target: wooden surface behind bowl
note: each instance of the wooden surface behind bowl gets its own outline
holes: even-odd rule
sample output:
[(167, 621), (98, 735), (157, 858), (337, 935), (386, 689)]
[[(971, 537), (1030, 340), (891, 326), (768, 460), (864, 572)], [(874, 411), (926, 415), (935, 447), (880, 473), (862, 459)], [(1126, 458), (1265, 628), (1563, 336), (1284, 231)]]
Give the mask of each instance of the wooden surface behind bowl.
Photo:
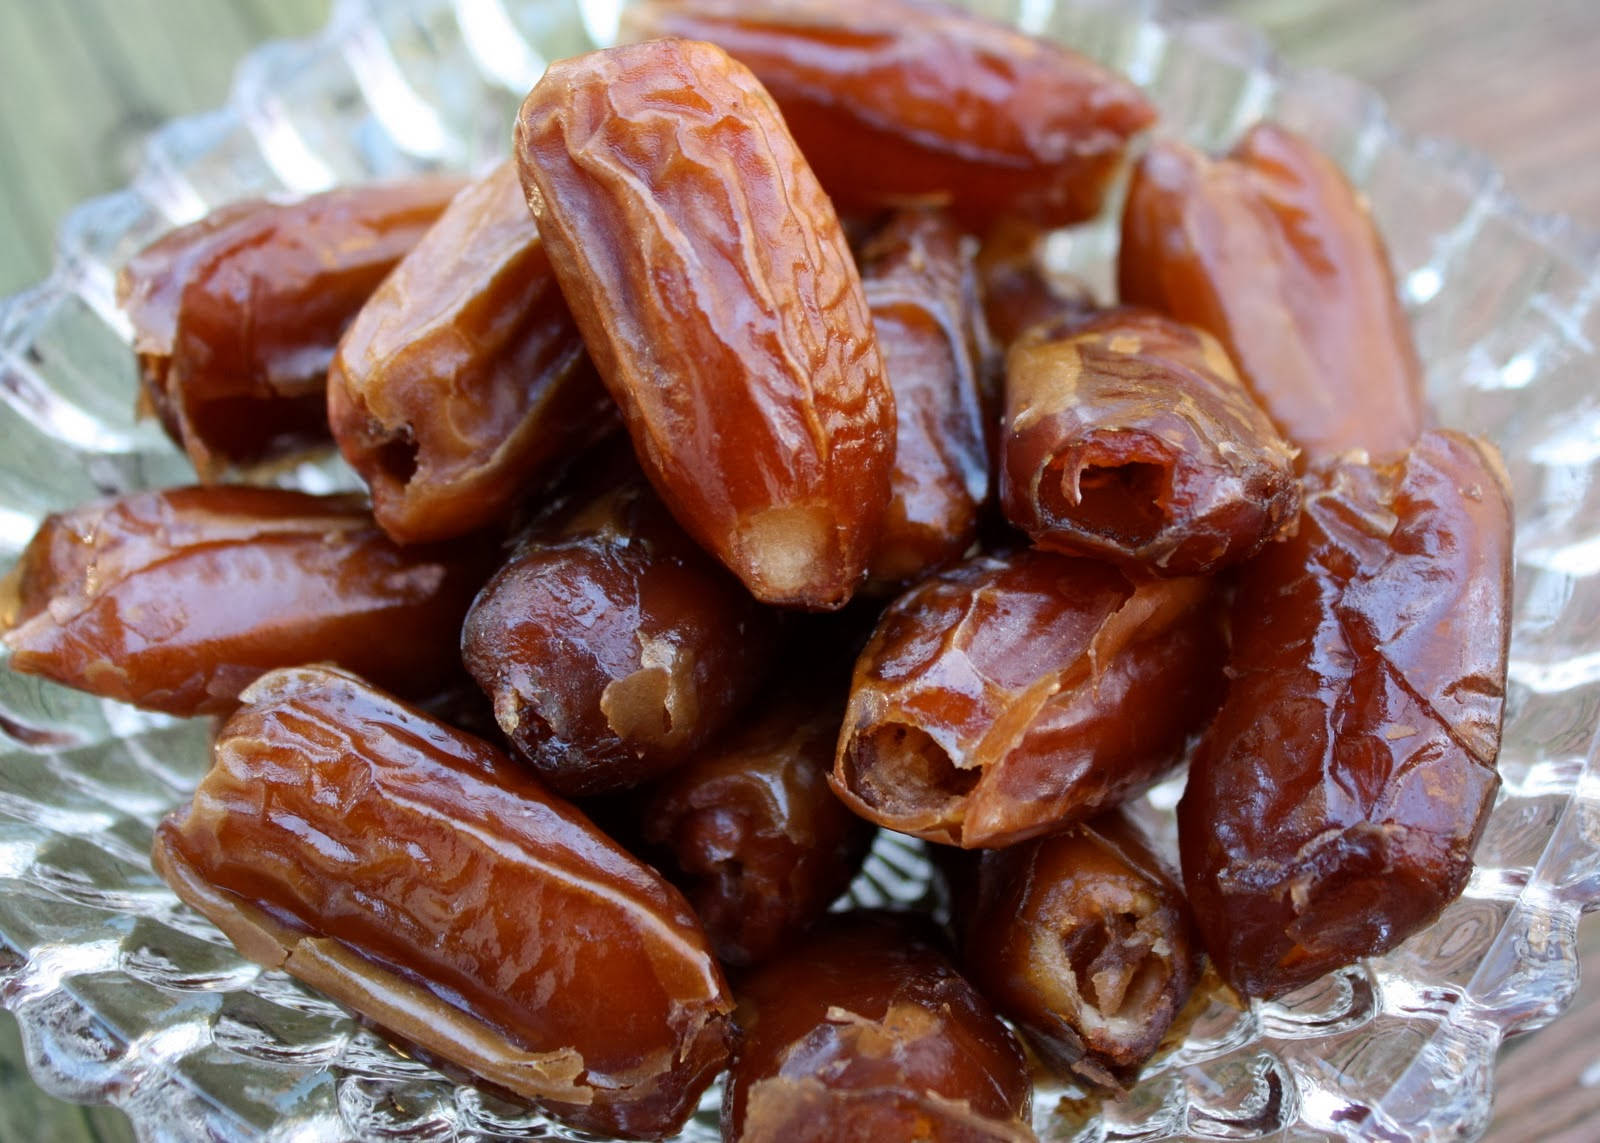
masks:
[[(22, 288), (47, 274), (55, 226), (66, 210), (83, 199), (125, 185), (134, 170), (140, 136), (170, 118), (221, 104), (235, 62), (261, 39), (311, 34), (326, 21), (332, 0), (0, 0), (0, 295)], [(1580, 0), (1180, 0), (1182, 10), (1245, 20), (1263, 29), (1291, 64), (1332, 68), (1370, 83), (1386, 98), (1394, 119), (1414, 131), (1447, 136), (1481, 150), (1504, 171), (1512, 190), (1534, 209), (1565, 212), (1600, 229), (1600, 72), (1593, 63), (1600, 37), (1600, 2)], [(1600, 920), (1591, 917), (1580, 930), (1586, 985), (1567, 1014), (1540, 1035), (1510, 1041), (1501, 1053), (1491, 1142), (1588, 1141), (1600, 1138)], [(0, 1021), (0, 1142), (132, 1140), (132, 1132), (120, 1111), (79, 1108), (48, 1098), (28, 1080), (13, 1020)]]

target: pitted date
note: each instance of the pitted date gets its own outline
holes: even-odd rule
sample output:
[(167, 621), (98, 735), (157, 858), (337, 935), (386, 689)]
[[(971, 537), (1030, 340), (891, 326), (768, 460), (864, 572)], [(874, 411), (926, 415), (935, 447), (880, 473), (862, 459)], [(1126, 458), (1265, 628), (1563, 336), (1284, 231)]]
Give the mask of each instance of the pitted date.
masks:
[(1427, 422), (1421, 369), (1384, 246), (1363, 201), (1334, 163), (1300, 137), (1276, 124), (1262, 123), (1250, 130), (1227, 158), (1215, 162), (1178, 141), (1158, 140), (1137, 165), (1125, 206), (1118, 268), (1121, 301), (1157, 309), (1217, 336), (1262, 407), (1289, 441), (1303, 450), (1302, 466), (1330, 461), (1349, 449), (1364, 448), (1375, 458), (1392, 458), (1410, 446)]
[(1001, 502), (1009, 520), (1047, 550), (1102, 558), (1164, 576), (1210, 574), (1246, 558), (1294, 527), (1301, 497), (1294, 469), (1294, 453), (1244, 388), (1222, 348), (1210, 335), (1150, 311), (1123, 308), (1056, 326), (1034, 327), (1009, 352), (1001, 447)]
[(286, 205), (257, 201), (229, 205), (156, 241), (131, 259), (118, 278), (118, 298), (132, 322), (140, 370), (142, 405), (158, 415), (166, 431), (186, 452), (203, 482), (216, 481), (229, 466), (254, 464), (328, 440), (325, 377), (340, 335), (386, 274), (420, 239), (463, 184), (455, 178), (433, 178), (398, 184), (341, 188)]
[(1132, 84), (1084, 56), (947, 4), (895, 0), (646, 0), (624, 14), (624, 34), (637, 38), (672, 35), (717, 43), (751, 69), (774, 96), (790, 128), (830, 195), (844, 208), (948, 204), (968, 225), (981, 226), (999, 215), (1017, 215), (1050, 227), (1094, 217), (1130, 138), (1154, 121), (1155, 111)]
[(554, 63), (522, 104), (515, 141), (523, 182), (553, 267), (601, 375), (620, 407), (646, 473), (684, 528), (765, 602), (827, 610), (845, 604), (862, 579), (888, 495), (896, 415), (859, 279), (832, 206), (797, 149), (771, 99), (749, 72), (711, 44), (659, 39)]
[(1510, 503), (1493, 447), (1458, 433), (1428, 431), (1400, 461), (1370, 466), (1351, 459), (1308, 475), (1305, 512), (1296, 537), (1268, 548), (1241, 571), (1232, 620), (1234, 643), (1227, 700), (1200, 744), (1178, 812), (1185, 882), (1210, 955), (1224, 977), (1247, 995), (1276, 996), (1361, 957), (1382, 953), (1433, 920), (1465, 887), (1476, 842), (1499, 783), (1495, 768), (1505, 688), (1511, 558)]
[(962, 966), (981, 993), (1010, 1019), (1054, 1069), (1105, 1090), (1126, 1091), (1159, 1045), (1199, 979), (1203, 957), (1181, 888), (1135, 825), (1122, 812), (1112, 812), (1059, 833), (1012, 847), (956, 858), (971, 865), (951, 879)]
[(723, 1138), (738, 1143), (835, 1143), (842, 1140), (926, 1140), (932, 1143), (1030, 1143), (1035, 1137), (1027, 1125), (1031, 1086), (1024, 1053), (984, 999), (960, 976), (942, 952), (933, 928), (920, 918), (883, 913), (853, 913), (829, 920), (810, 941), (744, 977), (736, 991), (741, 1034), (724, 1096)]
[(989, 467), (979, 389), (983, 347), (974, 270), (961, 233), (947, 214), (921, 211), (896, 214), (863, 245), (858, 258), (864, 289), (895, 401), (897, 425), (891, 496), (869, 567), (870, 580), (891, 587), (958, 560), (972, 544), (977, 530), (978, 514), (989, 493)]
[(1150, 579), (1130, 576), (1107, 564), (1032, 549), (977, 558), (922, 582), (890, 606), (858, 660), (831, 781), (846, 804), (877, 824), (929, 840), (973, 849), (1004, 846), (1065, 827), (1133, 797), (1179, 761), (1187, 737), (1212, 713), (1219, 697), (1224, 646), (1211, 583), (1197, 578)]
[(788, 946), (827, 911), (861, 866), (875, 830), (838, 801), (827, 782), (843, 708), (842, 686), (837, 696), (794, 688), (763, 703), (759, 713), (657, 783), (637, 813), (648, 855), (663, 857), (654, 863), (683, 889), (723, 963), (740, 966), (761, 962)]
[(635, 469), (607, 487), (593, 475), (603, 464), (588, 466), (572, 498), (535, 524), (474, 602), (462, 632), (462, 653), (468, 669), (492, 701), (498, 723), (517, 749), (553, 788), (571, 797), (626, 789), (689, 759), (756, 693), (777, 647), (776, 619), (684, 534)]
[(375, 517), (389, 535), (403, 544), (446, 539), (498, 523), (569, 460), (618, 426), (613, 404), (595, 375), (527, 207), (515, 166), (508, 161), (460, 193), (432, 228), (367, 301), (341, 341), (328, 378), (328, 416), (339, 449), (371, 489)]
[(380, 1027), (586, 1130), (657, 1140), (679, 1129), (727, 1057), (731, 997), (702, 934), (682, 896), (492, 747), (409, 708), (343, 671), (308, 666), (274, 672), (256, 681), (216, 739), (213, 764), (192, 801), (158, 827), (153, 857), (157, 869), (183, 899), (212, 919), (248, 958), (293, 975), (374, 1021)]
[(0, 627), (12, 652), (10, 667), (105, 697), (180, 716), (226, 712), (244, 687), (269, 668), (329, 660), (420, 699), (460, 677), (459, 632), (463, 616), (490, 566), (483, 544), (458, 544), (448, 553), (436, 548), (400, 549), (378, 529), (360, 499), (254, 487), (212, 485), (132, 494), (47, 518), (0, 591)]

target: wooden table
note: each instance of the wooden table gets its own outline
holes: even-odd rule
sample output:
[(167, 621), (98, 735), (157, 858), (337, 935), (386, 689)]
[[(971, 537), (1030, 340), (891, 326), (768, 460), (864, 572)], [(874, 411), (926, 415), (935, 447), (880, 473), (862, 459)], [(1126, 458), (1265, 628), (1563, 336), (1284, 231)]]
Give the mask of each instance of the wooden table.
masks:
[[(139, 135), (172, 116), (213, 107), (224, 99), (233, 63), (262, 38), (311, 34), (326, 20), (331, 0), (0, 0), (0, 295), (25, 286), (47, 273), (54, 223), (71, 204), (126, 183), (137, 157)], [(1600, 66), (1600, 3), (1595, 0), (1186, 0), (1185, 8), (1239, 18), (1261, 26), (1291, 63), (1337, 69), (1369, 82), (1388, 100), (1394, 119), (1417, 131), (1450, 136), (1483, 151), (1505, 172), (1512, 188), (1533, 208), (1566, 212), (1600, 227)], [(1589, 1143), (1600, 1138), (1600, 921), (1591, 920), (1580, 930), (1588, 986), (1568, 1014), (1538, 1036), (1506, 1044), (1499, 1071), (1493, 1143), (1541, 1140)], [(107, 1108), (77, 1108), (49, 1098), (27, 1080), (14, 1027), (7, 1016), (0, 1026), (0, 1143), (133, 1139), (125, 1117)]]

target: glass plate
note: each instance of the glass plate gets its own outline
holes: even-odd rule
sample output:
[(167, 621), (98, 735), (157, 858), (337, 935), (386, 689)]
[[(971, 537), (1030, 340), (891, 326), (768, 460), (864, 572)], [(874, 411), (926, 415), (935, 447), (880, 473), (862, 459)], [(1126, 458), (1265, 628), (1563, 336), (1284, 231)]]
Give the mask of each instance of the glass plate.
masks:
[[(1045, 1139), (1467, 1138), (1487, 1125), (1496, 1048), (1507, 1032), (1531, 1030), (1559, 1014), (1577, 988), (1576, 927), (1580, 911), (1600, 900), (1600, 783), (1593, 742), (1600, 706), (1600, 388), (1596, 383), (1600, 242), (1563, 221), (1524, 213), (1481, 159), (1393, 128), (1373, 94), (1337, 76), (1280, 69), (1255, 35), (1234, 25), (1184, 22), (1129, 0), (984, 0), (973, 7), (1092, 52), (1149, 87), (1172, 129), (1215, 148), (1266, 114), (1302, 130), (1341, 161), (1364, 190), (1386, 232), (1429, 371), (1430, 395), (1444, 422), (1489, 434), (1503, 448), (1519, 506), (1515, 622), (1500, 794), (1467, 893), (1432, 927), (1386, 957), (1331, 975), (1283, 1001), (1238, 1008), (1209, 991), (1130, 1097), (1103, 1105), (1070, 1088), (1040, 1087), (1035, 1122)], [(123, 1107), (145, 1138), (168, 1140), (587, 1138), (438, 1076), (396, 1052), (330, 1003), (241, 959), (209, 923), (177, 903), (147, 861), (154, 822), (188, 794), (206, 764), (205, 730), (0, 671), (0, 1001), (18, 1017), (34, 1077), (54, 1094)], [(155, 428), (131, 418), (135, 381), (126, 323), (112, 303), (116, 268), (160, 232), (240, 195), (299, 192), (441, 166), (481, 167), (505, 147), (514, 106), (546, 63), (610, 36), (619, 4), (570, 0), (342, 0), (328, 29), (313, 41), (268, 44), (243, 61), (226, 108), (172, 123), (151, 138), (142, 171), (127, 190), (84, 204), (62, 224), (52, 278), (0, 306), (0, 566), (12, 561), (44, 513), (112, 492), (188, 479), (188, 468)], [(854, 891), (863, 902), (917, 896), (925, 870), (916, 850), (888, 840)], [(1060, 239), (1052, 253), (1105, 286), (1116, 230), (1106, 221)], [(1177, 783), (1167, 783), (1140, 810), (1169, 843)], [(350, 480), (336, 466), (303, 467), (291, 479), (318, 488)], [(715, 1139), (715, 1092), (682, 1138)]]

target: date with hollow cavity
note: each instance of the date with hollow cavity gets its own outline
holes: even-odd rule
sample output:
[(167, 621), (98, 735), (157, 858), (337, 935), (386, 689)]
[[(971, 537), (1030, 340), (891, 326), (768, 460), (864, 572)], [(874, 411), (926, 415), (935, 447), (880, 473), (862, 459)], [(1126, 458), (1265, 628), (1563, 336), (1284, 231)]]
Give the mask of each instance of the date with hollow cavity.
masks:
[(526, 193), (555, 272), (602, 378), (617, 401), (647, 476), (685, 529), (765, 602), (819, 609), (842, 607), (861, 582), (888, 496), (895, 435), (895, 410), (860, 281), (835, 212), (796, 146), (770, 97), (747, 69), (710, 44), (662, 40), (596, 52), (553, 64), (521, 106), (515, 148)]
[(118, 277), (118, 298), (132, 324), (141, 382), (141, 405), (157, 415), (169, 435), (185, 450), (203, 482), (215, 481), (229, 466), (249, 466), (328, 440), (325, 379), (337, 342), (355, 314), (397, 262), (416, 245), (463, 184), (456, 178), (428, 178), (402, 183), (341, 188), (288, 204), (254, 201), (228, 205), (157, 240), (130, 260)]
[(360, 499), (259, 487), (212, 485), (131, 494), (47, 518), (0, 590), (0, 621), (13, 668), (105, 697), (180, 716), (227, 712), (243, 688), (268, 669), (327, 660), (420, 699), (460, 677), (459, 634), (462, 618), (490, 566), (482, 543), (458, 543), (448, 552), (431, 547), (399, 548), (381, 532)]
[(647, 0), (624, 13), (623, 34), (635, 38), (671, 35), (717, 43), (751, 69), (774, 96), (790, 128), (830, 195), (845, 209), (916, 205), (947, 205), (972, 227), (1005, 215), (1019, 215), (1043, 226), (1060, 226), (1094, 217), (1131, 137), (1154, 121), (1155, 110), (1129, 81), (1057, 43), (1032, 37), (949, 4), (904, 0)]
[(341, 671), (307, 666), (273, 672), (253, 684), (214, 742), (213, 764), (192, 800), (158, 827), (153, 856), (157, 870), (183, 899), (214, 921), (247, 957), (304, 981), (396, 1035), (579, 1128), (655, 1140), (679, 1129), (726, 1058), (732, 1000), (703, 935), (681, 895), (493, 747), (441, 724)]
[(1035, 327), (1009, 350), (1001, 450), (1001, 502), (1009, 520), (1048, 550), (1103, 558), (1159, 575), (1205, 575), (1242, 561), (1294, 526), (1301, 496), (1294, 470), (1294, 453), (1240, 382), (1224, 350), (1210, 335), (1149, 310), (1120, 309), (1056, 326)]
[(1299, 534), (1267, 549), (1241, 570), (1232, 616), (1233, 644), (1227, 700), (1198, 747), (1178, 814), (1185, 881), (1209, 954), (1226, 980), (1250, 996), (1277, 996), (1360, 958), (1385, 952), (1431, 921), (1462, 891), (1470, 874), (1472, 853), (1499, 784), (1495, 769), (1505, 690), (1511, 573), (1511, 507), (1498, 457), (1487, 443), (1456, 433), (1429, 430), (1400, 461), (1370, 465), (1351, 459), (1309, 474)]
[(389, 535), (402, 544), (441, 540), (500, 523), (520, 500), (540, 490), (570, 460), (617, 426), (612, 402), (597, 378), (552, 272), (513, 163), (507, 162), (461, 192), (364, 305), (341, 340), (328, 377), (328, 416), (341, 453), (372, 490), (374, 516)]
[(974, 559), (922, 582), (890, 606), (858, 659), (831, 780), (846, 805), (886, 828), (965, 848), (997, 848), (1053, 831), (1122, 803), (1179, 763), (1186, 740), (1212, 714), (1219, 696), (1224, 645), (1212, 584), (1200, 578), (1138, 578), (1100, 562), (1031, 549)]

